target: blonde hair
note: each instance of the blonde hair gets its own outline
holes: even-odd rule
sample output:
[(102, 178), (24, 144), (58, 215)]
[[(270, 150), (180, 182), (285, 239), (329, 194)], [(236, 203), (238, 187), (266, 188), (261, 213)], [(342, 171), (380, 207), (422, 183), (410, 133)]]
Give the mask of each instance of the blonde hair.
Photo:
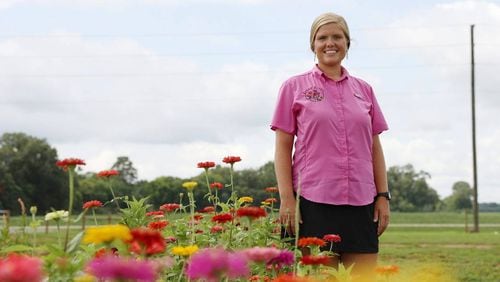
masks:
[(349, 29), (347, 23), (343, 17), (334, 13), (328, 12), (330, 13), (325, 13), (320, 15), (313, 21), (310, 32), (310, 48), (314, 53), (314, 42), (316, 34), (319, 28), (324, 25), (332, 23), (336, 23), (342, 30), (347, 40), (347, 48), (351, 47), (350, 46), (350, 36)]

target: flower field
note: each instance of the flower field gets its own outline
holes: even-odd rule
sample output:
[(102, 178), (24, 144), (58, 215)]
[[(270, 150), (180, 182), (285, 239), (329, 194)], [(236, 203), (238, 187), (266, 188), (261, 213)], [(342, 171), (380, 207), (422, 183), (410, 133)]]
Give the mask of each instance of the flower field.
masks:
[[(125, 195), (115, 195), (113, 187), (109, 187), (112, 198), (106, 203), (94, 200), (83, 203), (73, 203), (74, 188), (73, 179), (77, 166), (86, 165), (81, 159), (65, 159), (56, 164), (69, 173), (69, 203), (68, 210), (53, 211), (45, 215), (45, 220), (57, 225), (56, 240), (47, 244), (37, 231), (42, 223), (36, 219), (37, 207), (28, 209), (32, 220), (28, 220), (27, 212), (23, 212), (23, 230), (28, 230), (22, 240), (13, 241), (2, 249), (0, 255), (0, 281), (323, 281), (356, 281), (356, 276), (351, 274), (351, 268), (329, 266), (331, 256), (337, 255), (329, 251), (321, 251), (320, 246), (329, 249), (343, 238), (335, 234), (329, 234), (321, 238), (282, 239), (280, 235), (281, 227), (277, 219), (277, 187), (262, 187), (270, 195), (264, 202), (254, 203), (253, 198), (236, 192), (231, 174), (231, 183), (210, 182), (210, 168), (215, 166), (215, 162), (200, 162), (197, 166), (205, 171), (206, 183), (190, 181), (183, 183), (185, 193), (181, 193), (179, 203), (165, 203), (158, 207), (151, 206), (146, 199), (130, 199)], [(95, 210), (107, 205), (115, 205), (120, 212), (120, 224), (98, 224)], [(392, 265), (386, 265), (375, 268), (371, 281), (387, 281), (397, 278), (399, 267)], [(80, 221), (83, 215), (94, 218), (85, 229), (75, 235), (69, 228)], [(206, 189), (205, 202), (196, 203), (193, 196), (194, 189)], [(230, 166), (232, 174), (233, 166), (242, 159), (232, 155), (223, 159), (223, 163)], [(232, 192), (227, 199), (218, 198), (219, 189), (228, 189)], [(117, 176), (117, 171), (103, 171), (98, 175), (107, 178)], [(83, 205), (83, 213), (76, 215), (71, 214), (75, 204)], [(300, 249), (309, 248), (310, 252), (303, 256)], [(187, 197), (188, 204), (183, 204), (183, 197)], [(7, 227), (3, 232), (9, 232)]]

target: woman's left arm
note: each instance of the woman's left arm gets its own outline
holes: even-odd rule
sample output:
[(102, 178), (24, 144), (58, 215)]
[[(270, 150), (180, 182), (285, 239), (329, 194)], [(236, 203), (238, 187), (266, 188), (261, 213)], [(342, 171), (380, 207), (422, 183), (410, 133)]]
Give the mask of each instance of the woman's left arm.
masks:
[[(386, 167), (385, 162), (384, 155), (381, 143), (378, 135), (373, 135), (373, 146), (372, 150), (373, 158), (373, 163), (374, 177), (377, 193), (384, 192), (388, 192), (388, 185)], [(378, 221), (378, 228), (377, 232), (379, 236), (385, 231), (389, 223), (390, 212), (390, 208), (389, 201), (386, 197), (376, 197), (375, 202), (374, 221)]]

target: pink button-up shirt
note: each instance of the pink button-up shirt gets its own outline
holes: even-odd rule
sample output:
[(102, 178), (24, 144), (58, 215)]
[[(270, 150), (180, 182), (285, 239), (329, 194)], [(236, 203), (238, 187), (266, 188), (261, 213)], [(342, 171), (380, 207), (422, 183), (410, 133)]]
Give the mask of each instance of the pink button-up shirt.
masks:
[(300, 184), (301, 196), (311, 201), (315, 202), (339, 205), (366, 205), (372, 203), (376, 194), (373, 171), (372, 150), (373, 136), (389, 129), (370, 85), (360, 79), (349, 75), (346, 69), (342, 68), (342, 77), (337, 81), (331, 80), (316, 66), (311, 71), (292, 77), (283, 83), (279, 95), (271, 126), (273, 130), (279, 129), (290, 134), (296, 135), (295, 148), (293, 158), (292, 172), (294, 191)]

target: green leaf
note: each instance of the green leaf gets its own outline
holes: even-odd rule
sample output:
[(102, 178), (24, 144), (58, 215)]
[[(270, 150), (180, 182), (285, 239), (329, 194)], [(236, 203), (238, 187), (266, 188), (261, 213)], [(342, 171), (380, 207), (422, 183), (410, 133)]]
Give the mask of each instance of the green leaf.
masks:
[(32, 251), (33, 248), (31, 246), (21, 245), (14, 245), (3, 248), (0, 252), (0, 253), (4, 253), (19, 252), (27, 252)]
[(68, 247), (67, 249), (68, 253), (72, 253), (73, 252), (77, 249), (80, 244), (82, 238), (84, 234), (84, 231), (80, 231), (79, 233), (75, 235), (72, 240), (68, 243)]

